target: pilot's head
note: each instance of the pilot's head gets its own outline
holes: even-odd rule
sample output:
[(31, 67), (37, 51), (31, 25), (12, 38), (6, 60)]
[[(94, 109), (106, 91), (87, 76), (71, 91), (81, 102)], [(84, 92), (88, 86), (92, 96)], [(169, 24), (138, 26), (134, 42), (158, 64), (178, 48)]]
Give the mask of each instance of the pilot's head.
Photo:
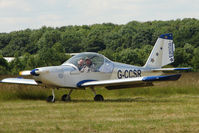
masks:
[(92, 64), (91, 60), (87, 58), (85, 61), (86, 66), (90, 66)]
[(78, 65), (82, 66), (84, 64), (84, 60), (82, 59), (81, 58), (78, 62)]

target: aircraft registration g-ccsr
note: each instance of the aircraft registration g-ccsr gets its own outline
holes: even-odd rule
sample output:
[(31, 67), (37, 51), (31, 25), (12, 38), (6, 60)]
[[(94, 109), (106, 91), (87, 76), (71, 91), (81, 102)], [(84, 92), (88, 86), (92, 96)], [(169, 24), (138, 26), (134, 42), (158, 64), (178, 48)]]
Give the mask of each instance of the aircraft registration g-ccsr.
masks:
[(91, 88), (95, 95), (94, 100), (97, 101), (103, 101), (104, 99), (102, 95), (96, 93), (94, 88), (97, 86), (101, 86), (106, 88), (110, 90), (115, 89), (129, 88), (138, 87), (152, 86), (154, 82), (165, 81), (174, 81), (180, 78), (181, 74), (175, 74), (169, 75), (167, 74), (163, 75), (163, 71), (187, 70), (192, 68), (161, 68), (164, 66), (174, 62), (174, 53), (175, 47), (173, 42), (173, 38), (172, 34), (168, 33), (159, 36), (151, 53), (145, 65), (141, 67), (137, 66), (114, 62), (102, 55), (97, 53), (89, 52), (80, 53), (72, 57), (61, 65), (59, 66), (42, 67), (31, 70), (25, 71), (21, 71), (20, 75), (24, 76), (28, 75), (32, 75), (33, 79), (15, 78), (7, 78), (0, 81), (2, 83), (10, 83), (32, 85), (42, 85), (46, 87), (52, 88), (52, 95), (47, 98), (47, 102), (55, 102), (54, 88), (63, 88), (70, 89), (69, 94), (64, 94), (61, 98), (62, 101), (69, 101), (71, 100), (70, 96), (73, 90), (78, 89), (82, 89)]

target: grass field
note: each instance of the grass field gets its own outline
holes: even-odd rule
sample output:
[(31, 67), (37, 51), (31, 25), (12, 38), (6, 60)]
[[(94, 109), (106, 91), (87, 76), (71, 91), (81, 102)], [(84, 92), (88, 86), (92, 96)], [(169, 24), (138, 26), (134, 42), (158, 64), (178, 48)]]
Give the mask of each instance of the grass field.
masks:
[[(187, 73), (178, 82), (160, 83), (153, 87), (116, 90), (109, 91), (102, 88), (98, 88), (98, 93), (102, 94), (106, 100), (103, 102), (93, 102), (93, 95), (90, 90), (82, 91), (74, 91), (71, 96), (73, 101), (68, 103), (57, 101), (54, 103), (46, 103), (44, 99), (50, 94), (49, 90), (36, 87), (32, 87), (15, 85), (0, 84), (0, 132), (68, 132), (79, 132), (83, 133), (104, 132), (108, 133), (123, 132), (180, 132), (199, 132), (199, 73)], [(57, 98), (64, 94), (65, 90), (56, 91)]]

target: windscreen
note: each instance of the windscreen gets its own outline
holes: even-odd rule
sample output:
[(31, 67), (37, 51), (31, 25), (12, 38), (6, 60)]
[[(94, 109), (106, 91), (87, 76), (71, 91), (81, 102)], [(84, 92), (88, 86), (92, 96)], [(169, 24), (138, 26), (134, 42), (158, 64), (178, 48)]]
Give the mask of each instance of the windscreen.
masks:
[(64, 64), (68, 64), (68, 63), (72, 64), (76, 66), (80, 72), (112, 72), (113, 67), (113, 63), (105, 58), (101, 55), (96, 53), (81, 53), (72, 57), (63, 64), (64, 66)]

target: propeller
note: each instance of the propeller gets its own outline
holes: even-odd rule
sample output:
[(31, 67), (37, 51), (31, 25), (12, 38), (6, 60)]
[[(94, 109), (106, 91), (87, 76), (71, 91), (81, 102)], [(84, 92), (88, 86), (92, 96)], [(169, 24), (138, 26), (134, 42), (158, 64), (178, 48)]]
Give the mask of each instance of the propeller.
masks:
[(31, 75), (31, 71), (29, 70), (25, 70), (27, 71), (21, 71), (20, 70), (19, 75), (24, 76), (26, 76)]
[(21, 71), (20, 70), (19, 75), (23, 76), (27, 76), (31, 75), (35, 76), (39, 76), (39, 75), (38, 71), (39, 73), (39, 69), (34, 69), (32, 70)]

